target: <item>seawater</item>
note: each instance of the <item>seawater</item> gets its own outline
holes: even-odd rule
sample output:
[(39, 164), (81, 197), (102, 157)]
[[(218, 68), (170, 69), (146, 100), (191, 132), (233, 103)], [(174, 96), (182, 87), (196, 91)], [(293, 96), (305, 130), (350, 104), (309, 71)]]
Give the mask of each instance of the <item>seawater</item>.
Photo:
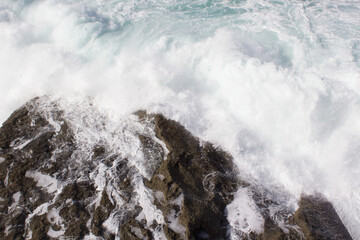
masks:
[(288, 200), (290, 205), (295, 203), (302, 193), (321, 193), (330, 199), (354, 239), (360, 239), (360, 25), (360, 5), (359, 1), (337, 0), (311, 1), (307, 0), (279, 1), (248, 0), (208, 1), (175, 0), (139, 1), (99, 0), (95, 1), (53, 0), (44, 1), (26, 0), (1, 0), (0, 5), (0, 122), (4, 121), (12, 111), (34, 96), (50, 95), (75, 101), (79, 98), (91, 97), (98, 107), (112, 116), (112, 122), (139, 109), (160, 113), (180, 122), (200, 138), (213, 142), (231, 153), (238, 168), (256, 182), (275, 192), (288, 192), (291, 196)]

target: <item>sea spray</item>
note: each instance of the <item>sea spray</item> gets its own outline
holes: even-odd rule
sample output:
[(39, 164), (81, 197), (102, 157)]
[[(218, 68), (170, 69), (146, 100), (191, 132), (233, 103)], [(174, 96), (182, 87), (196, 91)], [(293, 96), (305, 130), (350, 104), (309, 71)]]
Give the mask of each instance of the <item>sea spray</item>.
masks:
[(269, 189), (285, 188), (296, 200), (301, 193), (321, 192), (330, 199), (354, 238), (360, 238), (360, 179), (359, 169), (360, 125), (358, 120), (360, 116), (360, 59), (359, 3), (351, 1), (184, 1), (15, 1), (5, 0), (0, 3), (0, 66), (1, 122), (15, 109), (31, 98), (40, 95), (51, 95), (71, 100), (75, 96), (92, 97), (101, 109), (112, 114), (115, 119), (140, 109), (161, 113), (180, 122), (202, 139), (214, 142), (232, 154), (239, 169), (249, 174), (253, 180), (263, 184)]

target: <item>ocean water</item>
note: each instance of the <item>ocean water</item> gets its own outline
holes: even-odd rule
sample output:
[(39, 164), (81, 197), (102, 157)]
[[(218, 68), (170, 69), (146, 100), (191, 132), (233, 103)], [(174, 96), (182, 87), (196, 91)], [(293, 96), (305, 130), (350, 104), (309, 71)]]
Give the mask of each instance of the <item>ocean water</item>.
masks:
[(114, 0), (57, 0), (38, 1), (32, 0), (0, 0), (0, 122), (4, 121), (16, 108), (35, 96), (47, 95), (79, 103), (88, 97), (114, 122), (139, 109), (160, 113), (179, 121), (195, 135), (218, 145), (233, 155), (237, 167), (253, 181), (278, 194), (279, 199), (283, 198), (282, 192), (286, 192), (286, 202), (294, 206), (302, 193), (322, 193), (331, 201), (354, 239), (360, 239), (360, 29), (360, 2), (353, 0), (294, 0), (290, 1), (238, 0), (217, 1), (163, 0), (124, 1)]

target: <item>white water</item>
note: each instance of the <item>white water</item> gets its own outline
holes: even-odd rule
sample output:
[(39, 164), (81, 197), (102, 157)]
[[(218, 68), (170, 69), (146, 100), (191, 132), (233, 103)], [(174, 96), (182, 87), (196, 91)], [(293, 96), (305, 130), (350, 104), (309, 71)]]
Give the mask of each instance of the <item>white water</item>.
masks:
[(199, 1), (182, 0), (138, 1), (101, 0), (93, 1), (71, 0), (25, 1), (1, 0), (0, 5), (0, 121), (4, 121), (12, 111), (34, 96), (52, 94), (70, 99), (74, 96), (91, 96), (102, 109), (114, 115), (115, 119), (139, 109), (160, 112), (180, 122), (202, 139), (217, 143), (232, 154), (238, 167), (269, 189), (283, 188), (292, 194), (293, 201), (303, 193), (321, 192), (331, 200), (355, 240), (360, 238), (360, 15), (360, 2), (344, 0), (302, 1), (263, 1), (259, 0)]

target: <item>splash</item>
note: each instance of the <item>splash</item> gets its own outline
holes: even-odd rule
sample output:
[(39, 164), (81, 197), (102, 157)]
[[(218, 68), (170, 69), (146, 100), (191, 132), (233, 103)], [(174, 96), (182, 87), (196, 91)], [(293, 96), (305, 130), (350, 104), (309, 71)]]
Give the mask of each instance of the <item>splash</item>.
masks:
[(360, 163), (359, 158), (360, 136), (360, 125), (358, 120), (360, 115), (360, 35), (359, 20), (360, 4), (353, 1), (252, 1), (240, 0), (218, 1), (166, 1), (121, 1), (117, 0), (105, 1), (15, 1), (5, 0), (0, 3), (0, 93), (2, 97), (0, 119), (2, 123), (14, 109), (33, 97), (46, 94), (71, 99), (75, 96), (91, 97), (102, 110), (111, 114), (115, 119), (140, 109), (158, 112), (179, 121), (196, 135), (205, 140), (214, 142), (233, 154), (238, 168), (269, 189), (282, 188), (291, 193), (296, 200), (302, 192), (320, 192), (329, 198), (354, 238), (360, 238)]

